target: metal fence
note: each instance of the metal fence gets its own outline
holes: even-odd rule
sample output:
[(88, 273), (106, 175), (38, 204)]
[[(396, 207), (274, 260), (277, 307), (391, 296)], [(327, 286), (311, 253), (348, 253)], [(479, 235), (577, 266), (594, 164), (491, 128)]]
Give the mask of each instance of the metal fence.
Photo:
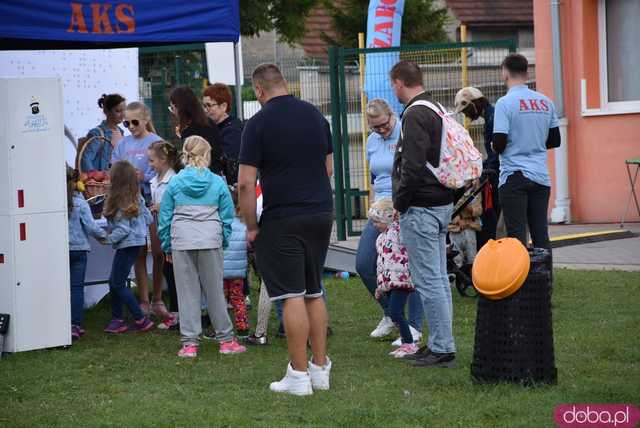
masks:
[[(351, 49), (335, 47), (330, 50), (331, 93), (319, 96), (314, 102), (323, 107), (328, 103), (332, 106), (330, 116), (332, 124), (335, 154), (334, 158), (336, 175), (335, 179), (337, 236), (340, 240), (359, 235), (366, 221), (370, 176), (364, 153), (368, 129), (363, 116), (362, 82), (360, 76), (367, 54), (386, 55), (395, 60), (410, 60), (416, 62), (422, 70), (425, 87), (435, 100), (451, 111), (454, 107), (454, 97), (458, 90), (465, 86), (476, 86), (493, 103), (507, 92), (501, 76), (501, 63), (505, 56), (516, 49), (516, 41), (500, 41), (420, 45), (381, 49)], [(482, 118), (469, 126), (470, 133), (481, 152), (485, 155), (483, 134), (484, 124)], [(379, 79), (385, 82), (390, 81), (386, 70), (367, 72), (366, 79)], [(395, 96), (389, 83), (383, 97), (389, 100)], [(533, 66), (530, 71), (531, 85), (535, 80)], [(456, 118), (463, 122), (462, 114)]]
[(169, 141), (176, 139), (174, 122), (168, 109), (169, 103), (169, 95), (173, 87), (180, 85), (186, 85), (192, 88), (199, 96), (207, 82), (207, 70), (205, 50), (203, 44), (188, 44), (154, 47), (140, 48), (139, 55), (140, 97), (151, 110), (153, 122), (158, 134)]
[[(456, 92), (463, 86), (477, 86), (492, 104), (507, 91), (501, 76), (500, 65), (505, 56), (516, 49), (516, 41), (499, 41), (420, 45), (381, 49), (359, 49), (330, 47), (329, 62), (302, 57), (277, 57), (251, 58), (244, 62), (245, 83), (242, 89), (244, 120), (250, 119), (260, 108), (251, 87), (251, 73), (260, 62), (274, 62), (279, 66), (289, 84), (290, 93), (313, 104), (322, 112), (332, 125), (334, 150), (335, 174), (332, 184), (335, 193), (336, 223), (334, 238), (340, 240), (359, 235), (366, 221), (369, 175), (364, 152), (367, 129), (362, 107), (360, 70), (364, 68), (367, 54), (386, 55), (395, 58), (415, 61), (423, 71), (425, 87), (436, 100), (452, 111)], [(203, 43), (145, 48), (140, 49), (139, 63), (141, 98), (151, 108), (153, 120), (159, 135), (168, 140), (175, 140), (174, 123), (168, 110), (170, 90), (177, 85), (188, 85), (199, 95), (208, 83), (205, 49)], [(469, 126), (469, 131), (479, 149), (484, 153), (483, 121), (480, 119)], [(388, 82), (387, 69), (367, 74), (367, 78)], [(535, 87), (535, 70), (531, 65), (529, 86)], [(389, 82), (385, 98), (390, 99), (394, 96)]]

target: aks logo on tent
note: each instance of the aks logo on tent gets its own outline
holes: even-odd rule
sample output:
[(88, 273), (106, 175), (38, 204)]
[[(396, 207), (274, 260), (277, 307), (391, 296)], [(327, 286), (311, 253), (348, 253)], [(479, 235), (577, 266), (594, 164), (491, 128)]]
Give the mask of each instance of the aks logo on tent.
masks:
[[(89, 33), (89, 27), (86, 23), (91, 22), (91, 33), (96, 34), (133, 33), (136, 31), (136, 24), (133, 4), (123, 3), (119, 3), (114, 5), (109, 3), (91, 3), (87, 8), (85, 4), (72, 2), (70, 5), (71, 9), (70, 24), (67, 30), (70, 33)], [(90, 20), (86, 18), (90, 16)]]

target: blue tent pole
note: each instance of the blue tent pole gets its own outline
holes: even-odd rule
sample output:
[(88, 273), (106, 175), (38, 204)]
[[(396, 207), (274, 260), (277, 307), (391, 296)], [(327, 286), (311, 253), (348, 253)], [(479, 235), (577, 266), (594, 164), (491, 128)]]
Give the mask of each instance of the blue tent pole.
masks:
[(235, 68), (236, 104), (236, 108), (237, 116), (240, 121), (244, 120), (243, 109), (242, 92), (240, 62), (238, 42), (234, 42), (234, 58)]

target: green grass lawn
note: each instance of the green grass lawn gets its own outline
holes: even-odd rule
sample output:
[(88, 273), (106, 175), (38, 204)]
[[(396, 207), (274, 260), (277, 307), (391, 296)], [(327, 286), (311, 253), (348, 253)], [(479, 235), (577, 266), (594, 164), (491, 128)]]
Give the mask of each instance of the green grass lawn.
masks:
[[(334, 336), (330, 340), (330, 355), (333, 359), (332, 390), (304, 398), (273, 394), (268, 389), (269, 382), (282, 378), (287, 360), (285, 340), (273, 340), (269, 347), (252, 348), (242, 356), (222, 356), (215, 345), (205, 342), (196, 361), (177, 359), (178, 333), (157, 331), (144, 335), (108, 336), (100, 331), (110, 315), (105, 304), (87, 313), (89, 334), (69, 349), (38, 351), (6, 356), (0, 362), (0, 427), (177, 426), (237, 426), (494, 427), (552, 427), (554, 406), (561, 403), (582, 402), (638, 403), (640, 396), (640, 345), (639, 332), (640, 273), (586, 272), (559, 270), (555, 276), (554, 315), (556, 362), (559, 374), (558, 385), (527, 389), (516, 385), (479, 386), (471, 382), (469, 366), (472, 358), (475, 312), (475, 300), (454, 295), (454, 327), (458, 348), (458, 369), (412, 368), (388, 356), (389, 341), (374, 341), (367, 336), (380, 319), (380, 312), (358, 279), (329, 281), (327, 285)], [(276, 322), (270, 323), (271, 333), (277, 328)]]

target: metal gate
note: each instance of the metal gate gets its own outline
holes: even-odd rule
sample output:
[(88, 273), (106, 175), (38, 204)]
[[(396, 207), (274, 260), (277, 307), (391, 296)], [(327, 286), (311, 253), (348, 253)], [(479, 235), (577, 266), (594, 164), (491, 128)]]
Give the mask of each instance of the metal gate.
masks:
[[(431, 93), (434, 99), (453, 111), (455, 93), (464, 86), (476, 86), (493, 103), (507, 92), (501, 76), (501, 62), (507, 54), (516, 50), (517, 45), (514, 40), (497, 41), (417, 45), (389, 48), (361, 49), (353, 48), (331, 47), (329, 51), (331, 98), (331, 120), (334, 150), (336, 230), (338, 240), (344, 240), (348, 237), (360, 234), (366, 222), (370, 176), (365, 157), (366, 138), (369, 131), (364, 117), (365, 97), (361, 97), (363, 84), (362, 76), (367, 54), (388, 55), (395, 59), (415, 61), (423, 71), (425, 88)], [(478, 148), (484, 153), (483, 124), (481, 119), (468, 128)], [(377, 75), (370, 73), (366, 77), (389, 80), (386, 69)], [(390, 83), (384, 97), (391, 100), (394, 95)], [(462, 123), (463, 118), (460, 114), (458, 118)], [(529, 76), (534, 79), (532, 69)]]

